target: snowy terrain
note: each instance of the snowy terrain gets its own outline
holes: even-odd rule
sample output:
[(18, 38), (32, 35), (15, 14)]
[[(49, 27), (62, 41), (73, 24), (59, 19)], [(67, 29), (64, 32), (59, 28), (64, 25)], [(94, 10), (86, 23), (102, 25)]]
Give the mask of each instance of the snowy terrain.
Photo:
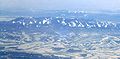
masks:
[[(16, 17), (10, 16), (1, 16), (0, 20), (0, 58), (10, 58), (12, 59), (21, 58), (25, 59), (23, 58), (36, 59), (34, 58), (53, 59), (91, 59), (120, 59), (120, 23), (119, 14), (113, 13), (104, 13), (98, 12), (92, 13), (94, 12), (76, 11), (53, 11), (56, 13), (54, 13), (50, 11), (47, 13), (51, 12), (50, 15), (43, 12), (44, 16), (14, 16)], [(2, 20), (2, 19), (6, 19), (7, 21)], [(16, 54), (17, 52), (18, 56), (14, 54)]]

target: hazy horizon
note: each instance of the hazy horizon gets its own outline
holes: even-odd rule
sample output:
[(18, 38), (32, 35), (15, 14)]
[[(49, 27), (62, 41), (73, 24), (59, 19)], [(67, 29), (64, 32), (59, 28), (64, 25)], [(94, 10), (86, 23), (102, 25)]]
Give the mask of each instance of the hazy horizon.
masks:
[(46, 0), (0, 0), (0, 9), (5, 10), (5, 9), (10, 10), (8, 9), (13, 10), (17, 10), (15, 9), (20, 10), (25, 10), (23, 9), (28, 10), (35, 10), (39, 9), (44, 10), (119, 10), (120, 8), (120, 0), (50, 0), (52, 1)]

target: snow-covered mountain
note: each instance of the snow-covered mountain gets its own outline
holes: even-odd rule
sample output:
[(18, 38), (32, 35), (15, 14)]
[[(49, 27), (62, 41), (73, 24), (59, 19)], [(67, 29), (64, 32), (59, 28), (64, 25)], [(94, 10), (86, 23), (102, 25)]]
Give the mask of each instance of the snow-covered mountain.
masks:
[[(60, 57), (68, 57), (68, 59), (73, 58), (77, 59), (81, 59), (81, 57), (87, 59), (92, 58), (90, 59), (94, 59), (101, 58), (99, 59), (111, 58), (111, 56), (115, 56), (115, 57), (120, 55), (119, 50), (120, 52), (120, 23), (118, 19), (119, 19), (118, 17), (112, 19), (113, 18), (108, 19), (110, 16), (103, 15), (101, 12), (101, 14), (94, 13), (96, 14), (87, 14), (87, 13), (82, 11), (80, 12), (70, 12), (66, 13), (61, 11), (63, 16), (59, 16), (55, 14), (51, 16), (56, 15), (53, 17), (31, 17), (32, 16), (26, 17), (15, 17), (14, 19), (7, 21), (0, 21), (0, 52), (1, 50), (4, 51), (21, 52), (30, 53), (31, 56), (35, 56), (33, 54), (47, 55), (51, 57), (51, 58), (55, 56)], [(10, 54), (10, 58), (12, 56), (14, 56), (10, 53), (7, 52), (3, 54)], [(22, 56), (19, 57), (23, 57), (23, 55), (21, 54), (27, 55), (23, 53), (18, 53)], [(101, 16), (100, 18), (99, 18), (100, 14)], [(100, 19), (101, 17), (104, 19)], [(115, 19), (114, 22), (113, 19)], [(103, 56), (100, 55), (105, 55)], [(49, 15), (48, 13), (47, 15)], [(66, 15), (67, 13), (67, 17)], [(3, 53), (2, 51), (1, 53)], [(107, 18), (104, 18), (105, 17)], [(117, 18), (117, 21), (116, 19)], [(112, 53), (113, 52), (115, 53)], [(6, 58), (6, 55), (5, 56)]]
[(39, 18), (35, 17), (37, 18), (33, 17), (19, 17), (10, 21), (1, 21), (0, 24), (1, 28), (0, 26), (0, 31), (27, 31), (25, 30), (32, 31), (30, 30), (35, 31), (40, 31), (40, 29), (44, 30), (48, 29), (52, 29), (58, 31), (56, 30), (62, 31), (64, 28), (64, 30), (68, 30), (75, 29), (79, 31), (79, 29), (84, 29), (89, 30), (93, 29), (94, 31), (94, 29), (101, 30), (119, 30), (120, 26), (120, 23), (119, 22), (105, 21), (98, 21), (93, 19), (93, 20), (78, 18), (72, 18), (56, 17), (37, 17)]

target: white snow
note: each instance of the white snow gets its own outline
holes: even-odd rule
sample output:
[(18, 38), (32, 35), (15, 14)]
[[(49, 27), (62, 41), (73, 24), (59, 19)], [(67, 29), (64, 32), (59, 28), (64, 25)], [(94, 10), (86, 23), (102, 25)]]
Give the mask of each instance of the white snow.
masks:
[(62, 23), (63, 25), (67, 25), (67, 24), (63, 19)]
[(75, 20), (76, 23), (79, 23), (77, 22), (79, 21)]
[(49, 21), (49, 19), (45, 18), (47, 19), (43, 20), (43, 24), (47, 23), (45, 24), (47, 24), (51, 23)]
[(33, 24), (32, 20), (31, 22), (30, 20), (29, 24)]
[(108, 25), (107, 22), (106, 24), (105, 22), (105, 29)]
[(69, 26), (74, 27), (76, 26), (76, 23), (73, 21), (70, 22), (71, 25)]
[(97, 22), (98, 27), (101, 27), (101, 25)]
[(84, 26), (80, 21), (78, 27), (84, 27)]
[(41, 24), (41, 22), (38, 23)]
[(13, 21), (12, 24), (13, 22), (13, 24), (17, 22)]
[(25, 25), (25, 22), (21, 23), (24, 25)]
[(58, 20), (56, 21), (60, 23), (60, 21)]
[(33, 21), (36, 23), (37, 23), (37, 21)]

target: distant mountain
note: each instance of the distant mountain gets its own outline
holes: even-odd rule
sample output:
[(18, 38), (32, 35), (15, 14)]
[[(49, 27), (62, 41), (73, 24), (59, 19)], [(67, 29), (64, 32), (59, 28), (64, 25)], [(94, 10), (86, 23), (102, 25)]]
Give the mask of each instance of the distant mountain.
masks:
[(74, 18), (70, 18), (54, 17), (19, 17), (15, 19), (10, 21), (1, 21), (0, 24), (1, 28), (0, 26), (0, 31), (42, 31), (46, 30), (50, 32), (51, 31), (72, 31), (74, 28), (76, 32), (78, 30), (79, 32), (79, 29), (84, 29), (89, 30), (93, 29), (94, 31), (94, 29), (101, 30), (118, 30), (120, 28), (120, 24), (115, 22), (109, 21), (99, 21), (92, 19), (94, 20), (90, 19)]

